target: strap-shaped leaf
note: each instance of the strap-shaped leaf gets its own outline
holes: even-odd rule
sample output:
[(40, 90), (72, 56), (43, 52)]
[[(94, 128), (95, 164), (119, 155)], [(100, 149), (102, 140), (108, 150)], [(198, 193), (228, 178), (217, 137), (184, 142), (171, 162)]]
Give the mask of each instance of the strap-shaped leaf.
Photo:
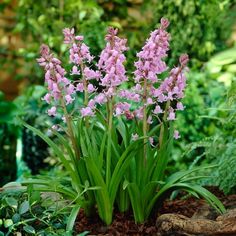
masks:
[(77, 205), (73, 206), (73, 208), (67, 220), (66, 230), (71, 231), (73, 230), (74, 224), (77, 216), (81, 207), (78, 203)]
[(134, 215), (135, 221), (136, 223), (140, 223), (144, 221), (144, 205), (143, 207), (140, 191), (138, 187), (135, 183), (128, 183), (127, 186), (128, 191), (130, 198), (131, 203)]
[(120, 158), (116, 166), (112, 175), (109, 187), (109, 191), (112, 205), (114, 202), (115, 198), (118, 187), (120, 183), (120, 182), (124, 176), (126, 170), (130, 164), (131, 161), (134, 156), (135, 158), (136, 150), (137, 150), (143, 146), (139, 144), (141, 144), (144, 138), (140, 138), (129, 145), (125, 151)]
[(71, 160), (66, 159), (63, 153), (58, 147), (55, 142), (54, 142), (47, 136), (39, 130), (35, 128), (30, 125), (26, 124), (23, 120), (22, 123), (25, 127), (29, 129), (34, 133), (43, 139), (52, 149), (55, 154), (60, 160), (61, 161), (68, 172), (73, 180), (73, 181), (77, 182), (78, 181), (77, 177), (75, 173), (75, 171), (71, 164)]
[(108, 225), (111, 223), (112, 219), (112, 213), (113, 211), (112, 206), (108, 192), (108, 190), (103, 178), (98, 168), (94, 162), (93, 158), (89, 157), (86, 157), (85, 160), (87, 168), (87, 171), (88, 169), (91, 180), (91, 181), (94, 185), (102, 188), (97, 191), (96, 192), (95, 197), (97, 201), (97, 203), (99, 214), (102, 220)]

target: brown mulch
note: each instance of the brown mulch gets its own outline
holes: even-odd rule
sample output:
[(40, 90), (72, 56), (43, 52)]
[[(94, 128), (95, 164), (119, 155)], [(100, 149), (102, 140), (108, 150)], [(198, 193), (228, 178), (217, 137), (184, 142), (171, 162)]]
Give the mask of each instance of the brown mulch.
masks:
[[(113, 219), (113, 223), (109, 226), (104, 225), (104, 223), (99, 219), (98, 215), (94, 215), (93, 217), (89, 218), (86, 217), (83, 211), (80, 212), (77, 218), (75, 226), (75, 230), (77, 233), (81, 233), (85, 231), (89, 231), (87, 235), (103, 235), (122, 236), (129, 235), (134, 236), (153, 235), (157, 235), (156, 221), (157, 217), (163, 214), (170, 213), (174, 213), (181, 214), (188, 217), (192, 217), (197, 211), (197, 210), (206, 205), (204, 200), (191, 197), (184, 199), (177, 199), (172, 201), (170, 200), (166, 200), (159, 209), (157, 215), (153, 216), (146, 222), (142, 224), (135, 224), (133, 217), (131, 213), (114, 213)], [(216, 195), (222, 201), (224, 205), (228, 208), (236, 207), (236, 195), (232, 195), (226, 196), (220, 191), (214, 187), (210, 187), (210, 191)]]

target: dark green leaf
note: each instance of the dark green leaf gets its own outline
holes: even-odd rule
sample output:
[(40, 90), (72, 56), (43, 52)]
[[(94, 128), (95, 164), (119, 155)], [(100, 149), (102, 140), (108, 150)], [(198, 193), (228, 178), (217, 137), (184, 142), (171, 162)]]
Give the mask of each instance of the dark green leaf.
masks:
[(29, 212), (30, 204), (29, 206), (29, 201), (24, 200), (26, 201), (22, 202), (20, 206), (19, 207), (19, 214), (21, 214), (21, 215), (27, 212), (28, 210)]

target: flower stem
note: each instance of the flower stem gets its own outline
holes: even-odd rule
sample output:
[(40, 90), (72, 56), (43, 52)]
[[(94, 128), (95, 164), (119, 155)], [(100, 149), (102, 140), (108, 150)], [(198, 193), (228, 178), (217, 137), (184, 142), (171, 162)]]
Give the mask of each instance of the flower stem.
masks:
[(71, 117), (67, 110), (65, 102), (63, 98), (64, 97), (61, 97), (62, 109), (63, 107), (64, 114), (66, 121), (68, 129), (69, 138), (71, 139), (72, 144), (75, 154), (75, 155), (79, 160), (80, 156), (80, 152), (78, 144), (77, 144), (75, 136), (73, 132), (72, 121)]
[(112, 131), (112, 126), (113, 110), (113, 98), (110, 98), (108, 102), (108, 145), (107, 150), (106, 167), (106, 182), (108, 185), (111, 177), (111, 147)]
[[(147, 95), (147, 80), (148, 79), (144, 78), (144, 82), (143, 91), (144, 89), (143, 98), (143, 105), (144, 103), (143, 108), (143, 136), (147, 137), (147, 128), (148, 130), (147, 123), (147, 111), (146, 107)], [(146, 165), (147, 157), (147, 138), (145, 138), (144, 141), (143, 158), (143, 162), (144, 166)]]
[(167, 101), (163, 117), (163, 120), (161, 126), (159, 140), (159, 148), (161, 148), (163, 144), (163, 140), (165, 127), (165, 123), (167, 119), (167, 116), (168, 110), (170, 106), (170, 101)]
[[(87, 107), (88, 105), (88, 97), (89, 99), (88, 94), (88, 86), (87, 81), (84, 76), (84, 65), (83, 63), (80, 65), (81, 69), (82, 78), (84, 90), (84, 106)], [(85, 117), (85, 125), (87, 129), (89, 126), (89, 124), (88, 117)]]

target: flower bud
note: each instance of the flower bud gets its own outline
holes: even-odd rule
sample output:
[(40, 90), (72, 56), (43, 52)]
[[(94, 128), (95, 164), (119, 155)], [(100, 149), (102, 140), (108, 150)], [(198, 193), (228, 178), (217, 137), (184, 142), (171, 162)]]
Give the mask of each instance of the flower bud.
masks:
[(169, 21), (165, 18), (161, 18), (161, 26), (164, 30), (165, 29), (169, 26)]
[(182, 54), (179, 59), (179, 63), (183, 66), (186, 66), (189, 60), (189, 56), (186, 54)]

